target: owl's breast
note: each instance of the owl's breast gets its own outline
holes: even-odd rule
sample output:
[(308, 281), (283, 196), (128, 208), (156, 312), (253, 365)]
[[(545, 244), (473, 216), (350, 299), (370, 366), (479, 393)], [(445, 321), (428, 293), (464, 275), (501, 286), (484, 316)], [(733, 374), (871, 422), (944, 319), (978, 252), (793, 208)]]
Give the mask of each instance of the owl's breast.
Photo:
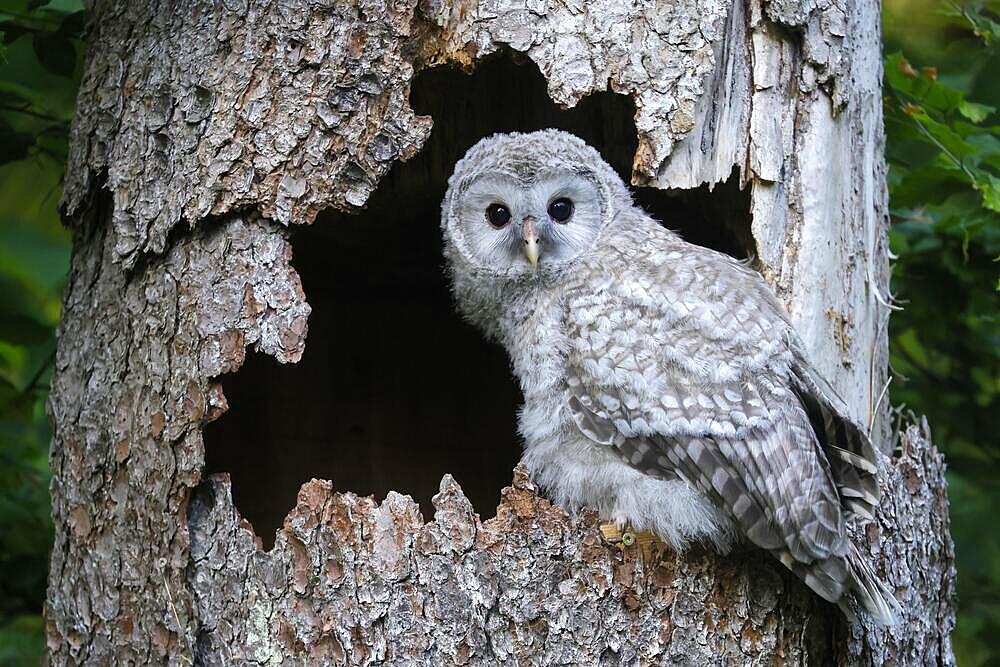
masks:
[(561, 295), (549, 290), (537, 289), (511, 304), (503, 319), (503, 342), (510, 358), (513, 370), (518, 379), (526, 399), (537, 394), (549, 392), (563, 384), (565, 377), (565, 360), (568, 347)]

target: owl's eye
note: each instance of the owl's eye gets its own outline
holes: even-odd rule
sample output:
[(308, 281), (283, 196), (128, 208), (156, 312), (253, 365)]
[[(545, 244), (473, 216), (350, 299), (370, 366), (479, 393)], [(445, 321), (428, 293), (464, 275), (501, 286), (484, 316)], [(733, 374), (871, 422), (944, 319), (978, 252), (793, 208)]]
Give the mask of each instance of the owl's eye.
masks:
[(570, 218), (573, 212), (573, 203), (569, 198), (562, 197), (552, 201), (548, 207), (548, 215), (557, 222), (564, 223)]
[(486, 217), (488, 222), (496, 228), (500, 228), (506, 225), (511, 220), (511, 213), (507, 207), (498, 203), (493, 203), (488, 206), (486, 210)]

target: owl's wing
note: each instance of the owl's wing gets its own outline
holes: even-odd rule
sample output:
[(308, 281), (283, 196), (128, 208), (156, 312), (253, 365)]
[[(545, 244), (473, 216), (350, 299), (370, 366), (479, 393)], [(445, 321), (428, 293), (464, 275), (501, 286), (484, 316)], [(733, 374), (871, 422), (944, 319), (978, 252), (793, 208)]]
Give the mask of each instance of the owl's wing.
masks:
[[(815, 438), (803, 411), (795, 420), (778, 419), (774, 425), (760, 425), (730, 438), (708, 430), (699, 434), (664, 429), (667, 433), (658, 432), (659, 423), (654, 420), (648, 430), (638, 431), (633, 427), (644, 420), (640, 410), (628, 410), (622, 398), (622, 407), (612, 412), (597, 406), (582, 377), (572, 376), (569, 381), (568, 406), (581, 432), (597, 442), (613, 447), (626, 462), (645, 473), (660, 478), (680, 477), (690, 482), (730, 515), (743, 534), (759, 547), (773, 551), (788, 550), (798, 561), (810, 561), (844, 553), (847, 547), (839, 502), (826, 460), (817, 454)], [(686, 407), (683, 397), (678, 400), (679, 411)], [(687, 408), (700, 407), (687, 401)]]
[[(815, 408), (821, 419), (838, 414), (805, 360), (797, 359), (791, 343), (795, 336), (760, 276), (724, 258), (701, 254), (657, 271), (634, 271), (617, 284), (574, 296), (568, 305), (567, 403), (580, 431), (593, 440), (614, 448), (628, 464), (659, 477), (680, 476), (692, 483), (728, 513), (753, 544), (806, 564), (846, 554), (849, 548), (837, 484), (806, 409)], [(813, 586), (831, 600), (840, 598), (846, 576), (841, 572), (809, 572), (810, 576), (830, 578)]]
[(849, 417), (847, 404), (824, 378), (816, 371), (808, 360), (799, 342), (793, 339), (791, 347), (793, 355), (792, 372), (792, 385), (807, 411), (829, 457), (833, 475), (844, 504), (850, 512), (871, 519), (880, 495), (877, 479), (876, 456), (868, 435)]

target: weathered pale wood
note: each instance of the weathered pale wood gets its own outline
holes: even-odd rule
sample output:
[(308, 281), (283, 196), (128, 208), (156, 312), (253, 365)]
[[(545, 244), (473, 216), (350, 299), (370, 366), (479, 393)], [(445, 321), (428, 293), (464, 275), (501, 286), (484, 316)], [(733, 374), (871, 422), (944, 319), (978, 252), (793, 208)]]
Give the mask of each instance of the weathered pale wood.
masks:
[[(900, 438), (902, 453), (885, 464), (883, 512), (862, 536), (907, 613), (903, 626), (888, 630), (850, 625), (759, 552), (660, 554), (651, 563), (602, 542), (593, 516), (570, 518), (546, 502), (519, 472), (494, 518), (480, 521), (453, 480), (443, 480), (434, 521), (425, 524), (412, 500), (394, 493), (380, 504), (318, 481), (305, 485), (272, 550), (265, 553), (233, 505), (225, 478), (204, 479), (203, 426), (227, 408), (217, 377), (240, 368), (248, 345), (289, 363), (303, 354), (309, 312), (283, 225), (310, 222), (324, 208), (357, 211), (392, 164), (415, 154), (427, 137), (433, 120), (413, 114), (407, 98), (414, 71), (442, 62), (471, 66), (502, 46), (524, 53), (541, 67), (552, 98), (567, 105), (608, 86), (635, 99), (638, 143), (634, 181), (672, 189), (722, 181), (735, 165), (751, 193), (751, 226), (761, 269), (779, 292), (818, 363), (845, 395), (860, 421), (883, 415), (887, 266), (877, 4), (700, 0), (693, 3), (434, 2), (430, 1), (229, 0), (215, 3), (99, 0), (92, 3), (86, 70), (73, 129), (63, 208), (77, 235), (52, 392), (54, 546), (46, 616), (52, 663), (396, 663), (765, 664), (846, 663), (951, 664), (954, 576), (942, 461), (924, 431), (911, 428)], [(875, 432), (886, 451), (893, 445), (883, 426)]]
[(652, 183), (665, 188), (689, 188), (723, 181), (736, 166), (752, 195), (752, 224), (759, 268), (781, 296), (815, 363), (846, 399), (856, 420), (879, 428), (879, 442), (886, 443), (887, 322), (888, 318), (887, 198), (883, 149), (879, 5), (873, 0), (846, 3), (734, 3), (725, 26), (725, 38), (716, 43), (715, 64), (695, 114), (695, 126), (660, 169)]

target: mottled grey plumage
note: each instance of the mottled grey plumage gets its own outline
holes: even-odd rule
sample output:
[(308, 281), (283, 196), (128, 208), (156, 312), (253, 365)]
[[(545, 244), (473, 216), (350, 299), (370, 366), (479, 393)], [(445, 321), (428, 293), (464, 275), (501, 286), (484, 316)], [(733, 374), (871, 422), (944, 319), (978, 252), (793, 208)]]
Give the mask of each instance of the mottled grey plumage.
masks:
[[(736, 536), (771, 552), (823, 597), (842, 606), (850, 593), (881, 622), (893, 618), (896, 602), (877, 580), (846, 535), (845, 520), (851, 513), (869, 516), (876, 502), (875, 455), (865, 434), (846, 417), (846, 405), (809, 363), (780, 303), (759, 275), (726, 255), (688, 244), (635, 207), (624, 183), (591, 147), (567, 133), (550, 130), (529, 134), (496, 135), (477, 143), (457, 165), (441, 209), (445, 248), (459, 311), (506, 347), (526, 398), (518, 423), (525, 442), (524, 463), (555, 500), (568, 508), (592, 506), (610, 520), (655, 532), (679, 550), (694, 540), (708, 540), (724, 551)], [(570, 199), (573, 215), (564, 223), (552, 218), (552, 202)], [(485, 211), (499, 204), (510, 214), (506, 224), (491, 224)]]

